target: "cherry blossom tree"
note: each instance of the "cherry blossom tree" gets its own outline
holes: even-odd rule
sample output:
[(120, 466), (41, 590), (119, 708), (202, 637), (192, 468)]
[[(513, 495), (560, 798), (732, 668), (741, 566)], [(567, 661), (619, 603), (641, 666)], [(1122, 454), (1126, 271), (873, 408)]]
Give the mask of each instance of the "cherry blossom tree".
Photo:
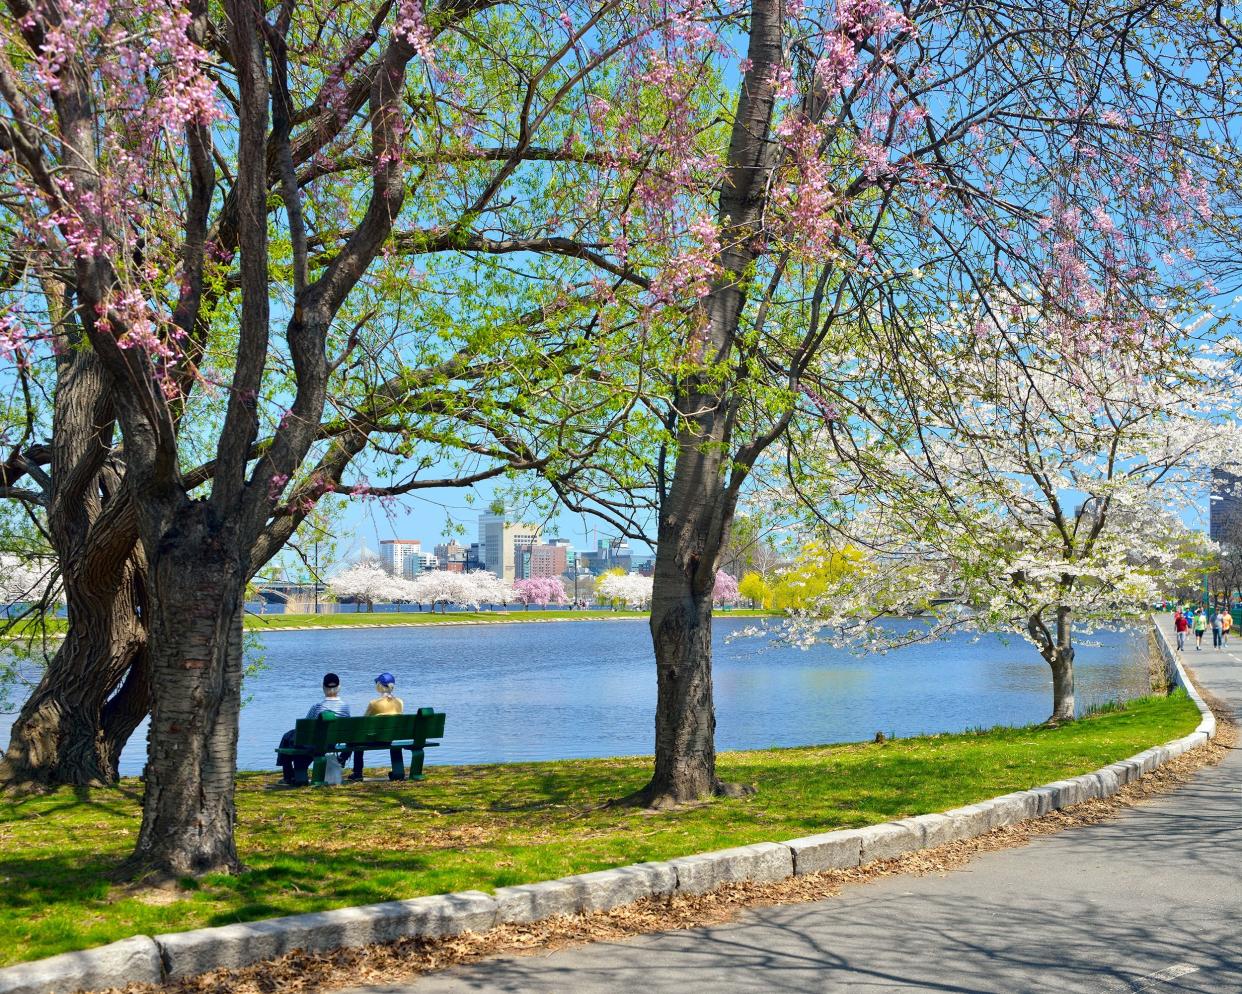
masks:
[(713, 602), (716, 606), (736, 604), (740, 597), (738, 581), (734, 576), (722, 570), (718, 570), (716, 576), (713, 592)]
[(399, 577), (392, 576), (377, 562), (359, 562), (336, 574), (328, 580), (328, 587), (337, 598), (352, 599), (366, 604), (368, 611), (373, 611), (375, 601), (391, 601), (411, 598), (411, 583)]
[(529, 609), (530, 604), (561, 604), (569, 602), (563, 586), (557, 577), (533, 577), (514, 581), (513, 585), (513, 595), (517, 602), (524, 605)]
[[(1239, 379), (1229, 359), (1201, 357), (1142, 374), (1135, 363), (1100, 357), (1072, 363), (1067, 356), (1026, 354), (1021, 363), (995, 342), (980, 342), (936, 355), (921, 375), (908, 374), (899, 388), (878, 364), (872, 371), (872, 391), (858, 390), (841, 423), (818, 427), (801, 438), (790, 461), (797, 483), (783, 499), (800, 498), (843, 538), (866, 553), (838, 583), (830, 584), (785, 623), (784, 636), (802, 644), (820, 637), (879, 651), (964, 628), (1017, 633), (1031, 642), (1048, 664), (1053, 678), (1052, 723), (1075, 718), (1073, 633), (1138, 616), (1185, 580), (1185, 571), (1210, 563), (1211, 542), (1183, 522), (1214, 468), (1234, 463), (1242, 443)], [(912, 628), (906, 620), (915, 614), (923, 620)], [(893, 425), (917, 426), (896, 434)]]
[[(0, 606), (10, 606), (15, 604), (42, 601), (48, 598), (49, 586), (54, 585), (54, 577), (51, 571), (49, 562), (24, 560), (11, 554), (0, 554)], [(53, 603), (59, 599), (52, 596)]]
[(479, 605), (490, 604), (507, 605), (515, 600), (514, 588), (512, 584), (499, 578), (492, 572), (485, 570), (476, 570), (463, 575), (471, 585), (472, 593), (471, 602)]
[(640, 609), (650, 605), (653, 591), (653, 583), (652, 578), (630, 573), (608, 574), (602, 577), (597, 587), (597, 596), (607, 601), (622, 603), (633, 609)]
[(479, 606), (491, 591), (490, 585), (481, 584), (478, 573), (466, 574), (438, 570), (422, 573), (409, 583), (408, 596), (416, 602), (430, 604), (433, 610), (438, 606), (444, 611), (449, 606)]

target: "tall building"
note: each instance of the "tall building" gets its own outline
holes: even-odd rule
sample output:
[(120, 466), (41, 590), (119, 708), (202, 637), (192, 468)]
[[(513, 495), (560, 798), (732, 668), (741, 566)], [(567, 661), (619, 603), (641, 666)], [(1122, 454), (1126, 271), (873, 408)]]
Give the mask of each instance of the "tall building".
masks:
[(562, 572), (574, 572), (577, 568), (577, 554), (569, 540), (560, 538), (553, 538), (548, 540), (547, 545), (560, 548), (564, 550), (565, 558), (565, 567)]
[(424, 572), (435, 571), (439, 568), (439, 559), (434, 553), (426, 553), (420, 551), (406, 557), (402, 575), (407, 578), (414, 578)]
[(1242, 476), (1223, 469), (1214, 469), (1212, 475), (1209, 514), (1210, 538), (1214, 541), (1242, 545)]
[(531, 545), (529, 553), (529, 564), (527, 576), (532, 577), (558, 577), (565, 573), (568, 567), (567, 554), (566, 548), (559, 544), (549, 543)]
[(518, 561), (517, 550), (527, 551), (540, 539), (541, 531), (539, 526), (511, 522), (506, 514), (486, 513), (479, 516), (479, 544), (483, 567), (501, 579), (511, 581), (518, 578), (517, 567)]
[(421, 554), (421, 540), (382, 540), (380, 544), (380, 557), (383, 567), (392, 576), (407, 576), (407, 562), (412, 558)]
[(466, 568), (468, 552), (466, 548), (455, 541), (450, 541), (434, 546), (434, 552), (438, 561), (438, 568), (443, 571), (454, 572), (464, 572)]

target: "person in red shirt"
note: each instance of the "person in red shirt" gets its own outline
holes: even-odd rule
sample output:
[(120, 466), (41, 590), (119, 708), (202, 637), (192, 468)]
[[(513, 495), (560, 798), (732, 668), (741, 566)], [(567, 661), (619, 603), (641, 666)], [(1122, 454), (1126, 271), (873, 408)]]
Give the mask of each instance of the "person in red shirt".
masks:
[(1190, 625), (1188, 620), (1182, 611), (1178, 610), (1175, 614), (1174, 621), (1178, 651), (1183, 651), (1185, 643), (1186, 633), (1189, 629)]

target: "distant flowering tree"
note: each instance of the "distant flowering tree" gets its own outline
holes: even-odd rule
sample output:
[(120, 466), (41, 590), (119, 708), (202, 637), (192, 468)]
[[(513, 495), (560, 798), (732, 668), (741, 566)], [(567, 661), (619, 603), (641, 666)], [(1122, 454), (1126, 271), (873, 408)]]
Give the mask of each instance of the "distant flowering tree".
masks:
[(409, 584), (409, 597), (416, 602), (430, 604), (434, 610), (438, 606), (443, 612), (449, 605), (461, 607), (479, 606), (495, 594), (494, 574), (477, 572), (468, 574), (437, 570), (422, 573)]
[(604, 575), (597, 587), (597, 594), (606, 601), (622, 603), (633, 609), (640, 609), (650, 605), (653, 585), (651, 578), (635, 574), (624, 573)]
[(561, 604), (569, 602), (559, 577), (533, 577), (533, 578), (515, 580), (512, 586), (514, 599), (528, 608), (533, 604)]
[(760, 574), (752, 571), (745, 574), (739, 583), (739, 594), (752, 602), (753, 607), (766, 608), (770, 606), (769, 600), (772, 593), (770, 584), (766, 582)]
[(37, 560), (26, 560), (10, 554), (0, 554), (0, 607), (21, 603), (39, 602), (45, 599), (55, 586), (54, 563), (51, 559)]
[(503, 580), (490, 571), (484, 570), (476, 570), (464, 575), (473, 586), (474, 594), (474, 602), (481, 605), (488, 604), (507, 605), (516, 599), (513, 584)]
[(715, 605), (734, 605), (740, 598), (738, 580), (730, 574), (722, 570), (718, 570), (716, 576), (713, 592), (713, 601)]
[(361, 562), (345, 569), (328, 580), (328, 588), (337, 598), (353, 600), (366, 604), (368, 611), (373, 611), (375, 602), (406, 599), (409, 594), (409, 582), (391, 575), (377, 562)]

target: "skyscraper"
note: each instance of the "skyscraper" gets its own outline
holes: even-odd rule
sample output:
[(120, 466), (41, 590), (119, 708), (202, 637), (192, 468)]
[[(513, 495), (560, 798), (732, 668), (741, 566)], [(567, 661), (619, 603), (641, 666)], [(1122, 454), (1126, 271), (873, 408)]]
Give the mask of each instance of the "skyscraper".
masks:
[(511, 581), (517, 577), (515, 546), (527, 549), (538, 541), (542, 530), (538, 525), (521, 524), (510, 521), (507, 513), (488, 513), (479, 516), (479, 544), (483, 560), (483, 567), (501, 579)]
[(399, 577), (408, 575), (407, 561), (421, 554), (421, 540), (381, 540), (380, 545), (380, 556), (383, 567), (390, 575)]
[(1242, 545), (1242, 476), (1223, 469), (1214, 469), (1212, 475), (1209, 515), (1210, 537), (1213, 541)]

